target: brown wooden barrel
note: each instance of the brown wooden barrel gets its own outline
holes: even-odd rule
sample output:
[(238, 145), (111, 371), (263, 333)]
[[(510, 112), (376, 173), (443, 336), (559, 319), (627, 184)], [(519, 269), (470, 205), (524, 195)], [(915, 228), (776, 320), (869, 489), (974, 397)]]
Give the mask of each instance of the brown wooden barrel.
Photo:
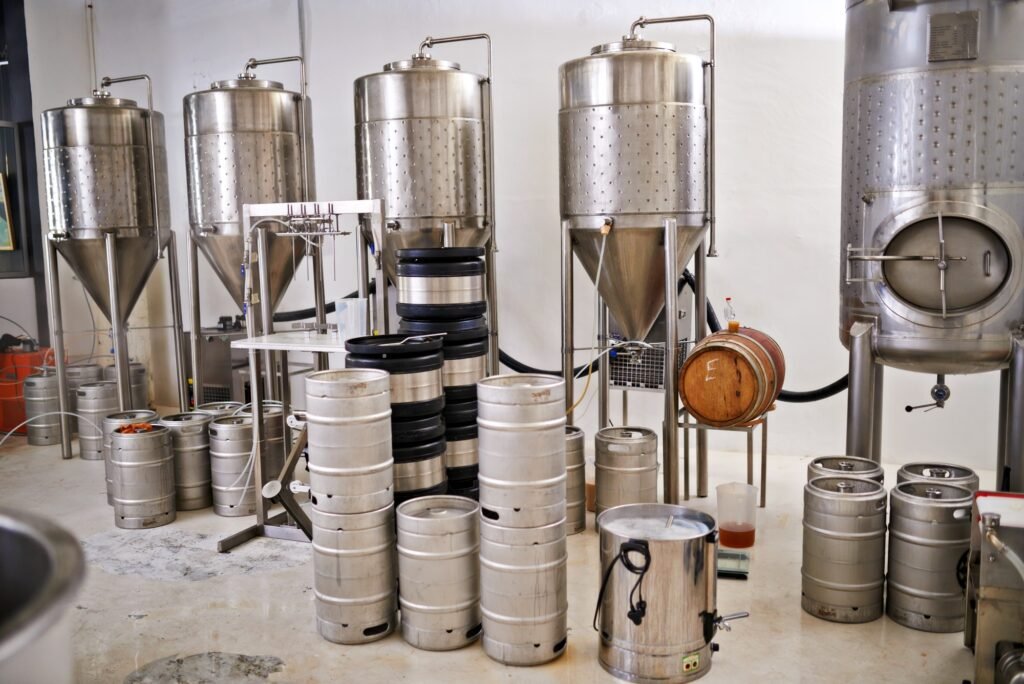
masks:
[(782, 388), (785, 375), (785, 362), (781, 348), (772, 338), (763, 332), (748, 328), (741, 328), (736, 332), (720, 332), (709, 336), (694, 346), (679, 373), (679, 396), (690, 414), (699, 422), (716, 427), (724, 427), (742, 424), (756, 419), (771, 407)]

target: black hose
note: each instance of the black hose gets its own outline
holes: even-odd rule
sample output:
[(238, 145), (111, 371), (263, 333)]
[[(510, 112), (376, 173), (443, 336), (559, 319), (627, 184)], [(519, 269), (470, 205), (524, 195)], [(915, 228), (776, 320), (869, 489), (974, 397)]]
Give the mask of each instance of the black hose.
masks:
[[(781, 401), (791, 403), (810, 403), (832, 397), (848, 389), (850, 376), (846, 375), (830, 384), (813, 390), (803, 391), (782, 390), (777, 398)], [(499, 361), (513, 371), (521, 373), (537, 373), (561, 377), (563, 372), (535, 368), (519, 361), (504, 351), (499, 349)], [(294, 322), (314, 318), (316, 314), (315, 308), (274, 313), (274, 322)], [(706, 301), (708, 326), (712, 333), (719, 332), (721, 328), (721, 323), (709, 298)], [(696, 293), (696, 282), (694, 276), (688, 269), (684, 269), (679, 281), (679, 292), (682, 292), (684, 285), (688, 285)], [(578, 376), (587, 371), (587, 364), (573, 368), (573, 375)], [(600, 368), (600, 358), (591, 363), (590, 373), (597, 373)], [(326, 303), (325, 313), (335, 312), (335, 301)], [(374, 294), (376, 283), (371, 280), (369, 287), (369, 294)], [(358, 298), (358, 291), (345, 295), (345, 299)]]
[[(296, 322), (315, 318), (316, 314), (315, 306), (310, 308), (278, 312), (273, 315), (273, 321), (277, 323)], [(325, 314), (335, 313), (336, 305), (334, 300), (325, 303)], [(371, 295), (375, 293), (375, 280), (371, 280), (369, 284), (368, 294)], [(359, 296), (358, 290), (342, 297), (345, 299), (353, 299)]]

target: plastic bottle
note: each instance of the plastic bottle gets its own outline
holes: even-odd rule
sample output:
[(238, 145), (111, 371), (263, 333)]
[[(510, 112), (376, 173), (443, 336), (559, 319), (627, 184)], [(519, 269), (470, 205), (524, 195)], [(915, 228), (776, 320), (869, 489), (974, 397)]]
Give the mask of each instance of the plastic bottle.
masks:
[(725, 302), (724, 315), (727, 322), (727, 327), (730, 332), (735, 332), (739, 330), (740, 326), (735, 310), (732, 304), (732, 297), (726, 297)]

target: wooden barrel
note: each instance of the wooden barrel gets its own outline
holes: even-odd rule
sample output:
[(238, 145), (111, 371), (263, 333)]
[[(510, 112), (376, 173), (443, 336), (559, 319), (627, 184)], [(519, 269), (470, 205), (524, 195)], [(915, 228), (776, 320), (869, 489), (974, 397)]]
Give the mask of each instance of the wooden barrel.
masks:
[(720, 332), (709, 336), (694, 346), (679, 373), (679, 396), (690, 414), (699, 422), (716, 427), (725, 427), (747, 423), (756, 419), (771, 407), (782, 389), (785, 376), (785, 362), (781, 348), (771, 337), (760, 331), (749, 328), (741, 328), (736, 332)]

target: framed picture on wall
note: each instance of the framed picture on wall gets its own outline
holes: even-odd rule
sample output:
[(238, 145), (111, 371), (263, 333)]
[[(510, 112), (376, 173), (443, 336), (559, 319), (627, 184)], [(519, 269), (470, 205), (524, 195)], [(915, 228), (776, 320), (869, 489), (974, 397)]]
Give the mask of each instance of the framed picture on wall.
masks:
[(11, 221), (10, 210), (7, 192), (7, 187), (5, 174), (0, 173), (0, 251), (13, 251), (15, 247), (14, 232)]

